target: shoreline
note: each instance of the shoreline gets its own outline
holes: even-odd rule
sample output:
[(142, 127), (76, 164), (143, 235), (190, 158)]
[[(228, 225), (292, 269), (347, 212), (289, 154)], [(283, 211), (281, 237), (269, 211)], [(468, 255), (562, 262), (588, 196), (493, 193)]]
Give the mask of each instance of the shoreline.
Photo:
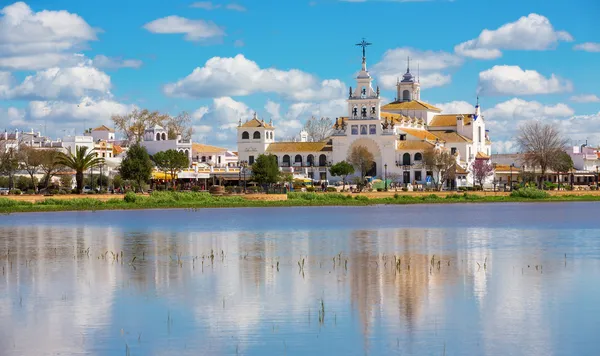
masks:
[(104, 210), (145, 210), (178, 209), (233, 208), (270, 208), (336, 206), (365, 206), (388, 205), (490, 203), (535, 203), (568, 202), (600, 202), (600, 194), (578, 195), (552, 195), (546, 198), (536, 199), (512, 197), (504, 195), (456, 194), (435, 194), (409, 195), (397, 194), (390, 196), (370, 198), (366, 196), (329, 193), (318, 194), (312, 193), (304, 193), (287, 195), (264, 195), (262, 200), (255, 197), (233, 196), (214, 196), (204, 193), (173, 193), (168, 192), (150, 196), (146, 195), (134, 195), (134, 201), (125, 201), (123, 196), (106, 200), (98, 199), (91, 197), (84, 197), (56, 199), (52, 197), (34, 202), (7, 198), (0, 198), (0, 214), (8, 215), (15, 213), (95, 211)]

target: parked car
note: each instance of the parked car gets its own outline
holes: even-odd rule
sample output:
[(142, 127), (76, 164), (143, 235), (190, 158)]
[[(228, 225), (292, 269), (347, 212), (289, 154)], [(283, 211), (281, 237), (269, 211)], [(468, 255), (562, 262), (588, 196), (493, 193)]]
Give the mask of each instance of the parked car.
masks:
[(9, 193), (9, 188), (0, 188), (0, 195), (8, 195)]
[(84, 186), (82, 190), (83, 193), (86, 194), (92, 191), (91, 187), (87, 186)]

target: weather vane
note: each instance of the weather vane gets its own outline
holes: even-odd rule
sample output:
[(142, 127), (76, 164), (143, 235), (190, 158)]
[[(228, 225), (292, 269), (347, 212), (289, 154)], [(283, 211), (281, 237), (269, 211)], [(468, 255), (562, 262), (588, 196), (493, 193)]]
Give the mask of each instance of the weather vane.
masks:
[(372, 45), (372, 43), (366, 42), (365, 37), (364, 39), (363, 37), (362, 42), (356, 44), (356, 46), (361, 46), (362, 48), (363, 59), (364, 58), (366, 58), (366, 47)]

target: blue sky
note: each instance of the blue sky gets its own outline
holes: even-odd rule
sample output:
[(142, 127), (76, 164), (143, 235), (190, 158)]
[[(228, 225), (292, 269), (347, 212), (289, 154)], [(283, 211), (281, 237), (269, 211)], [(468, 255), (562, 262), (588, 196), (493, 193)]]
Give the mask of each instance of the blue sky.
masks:
[(0, 117), (5, 128), (38, 129), (45, 123), (49, 135), (79, 132), (85, 127), (110, 123), (110, 115), (126, 113), (136, 107), (176, 114), (184, 110), (193, 115), (197, 141), (234, 148), (234, 124), (256, 112), (267, 119), (274, 118), (280, 139), (294, 136), (309, 116), (345, 116), (344, 98), (360, 65), (361, 50), (354, 45), (364, 37), (373, 44), (367, 52), (368, 67), (387, 100), (394, 100), (394, 79), (405, 71), (407, 54), (421, 69), (422, 99), (450, 112), (470, 112), (479, 93), (496, 152), (514, 150), (513, 138), (517, 124), (528, 119), (554, 120), (573, 139), (600, 143), (600, 72), (596, 63), (600, 62), (600, 26), (595, 19), (600, 12), (600, 3), (592, 0), (556, 1), (485, 1), (465, 0), (443, 1), (340, 1), (336, 0), (250, 1), (114, 1), (37, 0), (26, 2), (0, 2)]

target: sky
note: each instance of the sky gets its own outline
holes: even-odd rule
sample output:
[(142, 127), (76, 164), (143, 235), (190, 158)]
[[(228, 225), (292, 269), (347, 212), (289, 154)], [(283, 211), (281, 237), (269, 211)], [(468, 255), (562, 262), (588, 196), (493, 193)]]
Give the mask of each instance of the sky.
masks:
[(267, 121), (273, 119), (279, 140), (295, 136), (309, 117), (335, 117), (347, 115), (345, 98), (361, 65), (361, 49), (354, 45), (364, 38), (373, 44), (367, 48), (367, 66), (386, 101), (394, 101), (396, 78), (405, 73), (409, 55), (413, 74), (418, 64), (422, 89), (420, 98), (450, 113), (471, 113), (478, 94), (495, 153), (517, 151), (514, 138), (520, 123), (534, 119), (557, 123), (573, 144), (600, 144), (600, 25), (597, 18), (600, 13), (600, 2), (593, 0), (552, 1), (532, 0), (351, 0), (244, 0), (226, 1), (140, 0), (115, 1), (35, 0), (16, 2), (0, 1), (0, 128), (38, 131), (56, 137), (79, 134), (86, 128), (111, 124), (111, 114), (125, 114), (135, 109), (156, 110), (173, 115), (186, 111), (192, 116), (195, 141), (234, 149), (237, 121), (251, 118), (254, 112)]

